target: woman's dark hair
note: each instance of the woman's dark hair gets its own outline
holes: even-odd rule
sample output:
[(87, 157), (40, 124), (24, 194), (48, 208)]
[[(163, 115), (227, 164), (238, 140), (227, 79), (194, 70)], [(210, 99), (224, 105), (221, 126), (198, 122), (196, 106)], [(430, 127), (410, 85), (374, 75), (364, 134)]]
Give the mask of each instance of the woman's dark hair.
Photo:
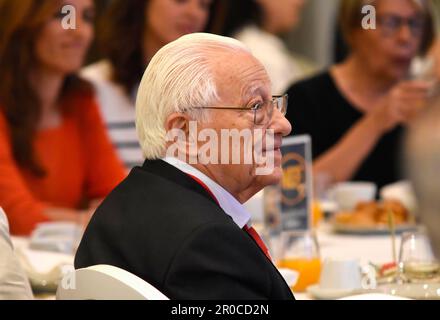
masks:
[(263, 21), (263, 11), (260, 5), (254, 0), (228, 0), (224, 2), (223, 25), (219, 33), (226, 36), (232, 36), (238, 31), (245, 26), (249, 24), (255, 24), (260, 27), (262, 27)]
[[(25, 168), (37, 176), (43, 176), (45, 172), (36, 159), (33, 148), (33, 141), (41, 115), (42, 106), (38, 94), (30, 83), (29, 76), (30, 72), (38, 64), (34, 49), (37, 36), (44, 25), (60, 7), (62, 1), (44, 0), (0, 0), (0, 110), (3, 114), (8, 126), (14, 159), (20, 167)], [(66, 99), (72, 94), (92, 94), (92, 88), (90, 84), (73, 75), (66, 77), (58, 100)], [(68, 112), (69, 104), (60, 103), (63, 108), (62, 113)]]
[[(113, 67), (113, 80), (122, 85), (127, 94), (131, 94), (140, 81), (146, 66), (144, 62), (142, 43), (144, 39), (145, 14), (147, 5), (150, 0), (113, 0), (103, 15), (98, 28), (100, 37), (98, 40), (103, 56), (109, 60)], [(205, 32), (212, 32), (220, 23), (216, 14), (221, 11), (220, 7), (225, 0), (218, 0), (212, 2), (209, 16)]]

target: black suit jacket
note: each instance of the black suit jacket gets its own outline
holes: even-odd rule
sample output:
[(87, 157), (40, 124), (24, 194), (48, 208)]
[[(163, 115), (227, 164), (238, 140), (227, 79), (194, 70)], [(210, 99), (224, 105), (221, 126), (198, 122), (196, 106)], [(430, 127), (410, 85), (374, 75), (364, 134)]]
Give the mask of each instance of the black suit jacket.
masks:
[(134, 168), (127, 177), (103, 202), (92, 217), (81, 242), (75, 258), (75, 267), (80, 268), (98, 264), (110, 264), (126, 270), (142, 278), (157, 288), (171, 299), (294, 299), (291, 291), (275, 267), (250, 236), (236, 225), (233, 221), (219, 206), (203, 187), (178, 169), (161, 160), (145, 162), (143, 166)]

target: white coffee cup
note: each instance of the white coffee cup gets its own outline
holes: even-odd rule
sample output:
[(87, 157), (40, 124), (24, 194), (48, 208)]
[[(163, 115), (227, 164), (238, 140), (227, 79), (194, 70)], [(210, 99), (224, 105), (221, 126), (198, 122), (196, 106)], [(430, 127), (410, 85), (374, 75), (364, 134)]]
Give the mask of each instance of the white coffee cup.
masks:
[(361, 288), (361, 275), (360, 266), (358, 260), (354, 259), (328, 259), (330, 258), (324, 260), (322, 267), (319, 284), (319, 289), (332, 290), (355, 290)]
[(397, 200), (401, 202), (410, 212), (415, 212), (417, 208), (417, 202), (414, 190), (412, 185), (410, 181), (400, 181), (395, 183), (384, 186), (380, 191), (380, 195), (381, 199), (386, 200)]
[(368, 182), (343, 182), (336, 185), (331, 189), (330, 194), (331, 198), (336, 202), (340, 210), (352, 210), (359, 202), (372, 201), (374, 200), (376, 195), (377, 187), (374, 183)]

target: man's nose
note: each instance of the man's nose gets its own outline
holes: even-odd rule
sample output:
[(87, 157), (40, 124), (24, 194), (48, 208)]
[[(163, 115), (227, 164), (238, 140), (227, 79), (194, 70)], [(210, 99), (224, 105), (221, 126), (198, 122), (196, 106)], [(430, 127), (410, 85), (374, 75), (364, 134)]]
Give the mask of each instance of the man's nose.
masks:
[(289, 135), (292, 130), (292, 127), (290, 123), (287, 119), (279, 110), (275, 108), (274, 112), (269, 128), (274, 130), (275, 135), (276, 134), (281, 134), (282, 136), (286, 136)]

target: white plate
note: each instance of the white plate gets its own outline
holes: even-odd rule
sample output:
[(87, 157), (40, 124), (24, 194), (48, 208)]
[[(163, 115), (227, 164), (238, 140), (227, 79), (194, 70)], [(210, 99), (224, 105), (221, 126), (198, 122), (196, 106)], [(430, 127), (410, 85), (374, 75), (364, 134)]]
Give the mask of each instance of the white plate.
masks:
[[(390, 229), (385, 225), (369, 226), (362, 226), (349, 224), (333, 223), (332, 227), (334, 232), (348, 234), (374, 235), (384, 235), (390, 233)], [(396, 233), (400, 233), (417, 229), (417, 225), (413, 224), (402, 224), (398, 225), (397, 224), (395, 229)]]
[(322, 211), (324, 212), (333, 213), (338, 211), (339, 209), (339, 208), (336, 202), (331, 200), (320, 200), (319, 203), (319, 205)]
[(279, 268), (278, 270), (285, 280), (289, 287), (294, 287), (299, 277), (299, 272), (296, 271), (291, 269), (285, 268)]
[(313, 297), (317, 299), (327, 300), (332, 299), (336, 299), (344, 297), (351, 295), (355, 292), (358, 292), (358, 290), (346, 289), (326, 289), (320, 288), (319, 284), (315, 284), (317, 285), (312, 285), (307, 288), (307, 292)]
[(377, 289), (386, 294), (397, 296), (405, 297), (413, 299), (436, 299), (436, 300), (440, 299), (440, 283), (431, 283), (419, 284), (414, 283), (410, 284), (391, 284), (379, 286)]
[(363, 294), (359, 294), (342, 298), (339, 300), (364, 300), (362, 301), (369, 300), (411, 300), (411, 299), (403, 297), (380, 293), (365, 293)]

